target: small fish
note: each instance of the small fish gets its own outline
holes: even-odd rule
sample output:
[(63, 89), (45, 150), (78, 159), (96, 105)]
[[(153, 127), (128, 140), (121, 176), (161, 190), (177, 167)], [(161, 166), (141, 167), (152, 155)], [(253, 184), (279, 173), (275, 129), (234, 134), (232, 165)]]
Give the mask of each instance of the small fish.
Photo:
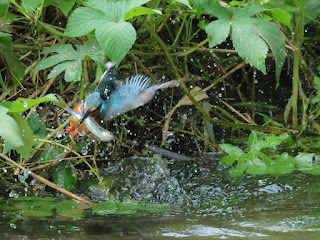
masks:
[[(84, 123), (80, 124), (77, 130), (75, 130), (75, 129), (78, 124), (78, 119), (74, 117), (73, 116), (70, 122), (70, 126), (67, 130), (67, 134), (68, 133), (73, 136), (80, 134), (85, 135), (89, 135), (90, 133), (90, 131), (86, 128)], [(80, 108), (80, 104), (78, 104), (73, 110), (80, 113), (81, 112)], [(101, 122), (98, 119), (94, 118), (97, 122)], [(62, 107), (65, 108), (65, 106)]]
[[(113, 139), (114, 137), (111, 132), (108, 131), (99, 125), (92, 117), (88, 116), (83, 122), (88, 130), (95, 136), (101, 140), (104, 141), (109, 141)], [(81, 117), (81, 113), (76, 111), (72, 109), (67, 106), (65, 106), (65, 110), (73, 116), (71, 117), (78, 119), (78, 121)]]

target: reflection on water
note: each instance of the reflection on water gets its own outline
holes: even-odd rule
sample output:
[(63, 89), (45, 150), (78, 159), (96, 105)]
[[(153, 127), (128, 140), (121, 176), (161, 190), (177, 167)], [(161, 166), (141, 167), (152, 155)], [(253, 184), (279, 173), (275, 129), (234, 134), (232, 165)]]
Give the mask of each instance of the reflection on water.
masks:
[[(101, 201), (101, 205), (113, 196), (124, 200), (129, 198), (136, 199), (134, 212), (132, 208), (133, 201), (125, 206), (112, 205), (112, 209), (99, 210), (84, 208), (70, 200), (63, 202), (64, 209), (55, 198), (43, 199), (38, 203), (33, 202), (26, 204), (26, 200), (9, 198), (0, 200), (0, 231), (4, 239), (104, 239), (172, 239), (176, 238), (187, 239), (318, 239), (320, 227), (320, 182), (318, 177), (299, 173), (276, 177), (269, 176), (259, 177), (245, 177), (237, 179), (231, 179), (224, 173), (216, 169), (215, 159), (205, 161), (201, 160), (190, 162), (172, 162), (161, 158), (153, 159), (132, 157), (134, 158), (111, 162), (107, 168), (101, 170), (101, 175), (112, 180), (107, 191), (91, 186), (81, 189), (83, 195), (96, 201)], [(169, 207), (154, 211), (155, 205), (169, 203)], [(46, 202), (46, 206), (40, 206)]]

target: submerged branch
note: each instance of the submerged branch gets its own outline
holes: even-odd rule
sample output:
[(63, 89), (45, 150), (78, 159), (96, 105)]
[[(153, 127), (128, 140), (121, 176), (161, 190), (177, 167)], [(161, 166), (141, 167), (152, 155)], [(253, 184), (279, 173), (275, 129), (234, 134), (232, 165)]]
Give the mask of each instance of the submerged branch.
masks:
[(32, 177), (46, 185), (52, 188), (57, 190), (75, 200), (79, 201), (79, 203), (83, 204), (87, 204), (92, 205), (93, 203), (81, 197), (76, 195), (65, 189), (64, 189), (48, 180), (36, 174), (17, 163), (13, 160), (6, 156), (1, 153), (0, 152), (0, 157), (4, 159), (8, 162), (14, 165), (24, 171), (28, 171)]

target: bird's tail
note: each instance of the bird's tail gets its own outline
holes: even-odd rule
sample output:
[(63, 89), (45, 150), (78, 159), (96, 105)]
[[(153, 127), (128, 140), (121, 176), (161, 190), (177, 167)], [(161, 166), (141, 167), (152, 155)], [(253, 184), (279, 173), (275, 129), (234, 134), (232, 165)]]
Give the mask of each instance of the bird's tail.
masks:
[(180, 83), (183, 82), (189, 81), (190, 79), (186, 77), (184, 77), (177, 80), (174, 80), (167, 82), (157, 85), (155, 86), (157, 86), (156, 89), (162, 89), (172, 87), (179, 86)]

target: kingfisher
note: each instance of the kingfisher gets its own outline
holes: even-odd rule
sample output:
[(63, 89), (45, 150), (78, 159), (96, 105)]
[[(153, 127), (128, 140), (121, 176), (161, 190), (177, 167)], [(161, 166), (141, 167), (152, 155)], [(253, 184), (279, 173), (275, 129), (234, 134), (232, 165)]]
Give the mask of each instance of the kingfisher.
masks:
[[(185, 81), (187, 78), (182, 78), (178, 80), (174, 80), (159, 84), (152, 84), (149, 78), (142, 75), (138, 75), (129, 77), (123, 82), (123, 81), (116, 80), (117, 73), (115, 69), (115, 62), (108, 62), (106, 65), (106, 70), (102, 76), (96, 89), (93, 93), (88, 94), (85, 98), (85, 100), (78, 104), (74, 110), (81, 113), (81, 119), (73, 118), (67, 131), (70, 134), (75, 135), (80, 132), (83, 134), (88, 134), (88, 129), (87, 131), (83, 124), (84, 120), (89, 116), (95, 119), (97, 122), (110, 120), (124, 113), (144, 105), (153, 99), (156, 90), (176, 86), (178, 86), (181, 81)], [(71, 131), (75, 129), (72, 133)]]

